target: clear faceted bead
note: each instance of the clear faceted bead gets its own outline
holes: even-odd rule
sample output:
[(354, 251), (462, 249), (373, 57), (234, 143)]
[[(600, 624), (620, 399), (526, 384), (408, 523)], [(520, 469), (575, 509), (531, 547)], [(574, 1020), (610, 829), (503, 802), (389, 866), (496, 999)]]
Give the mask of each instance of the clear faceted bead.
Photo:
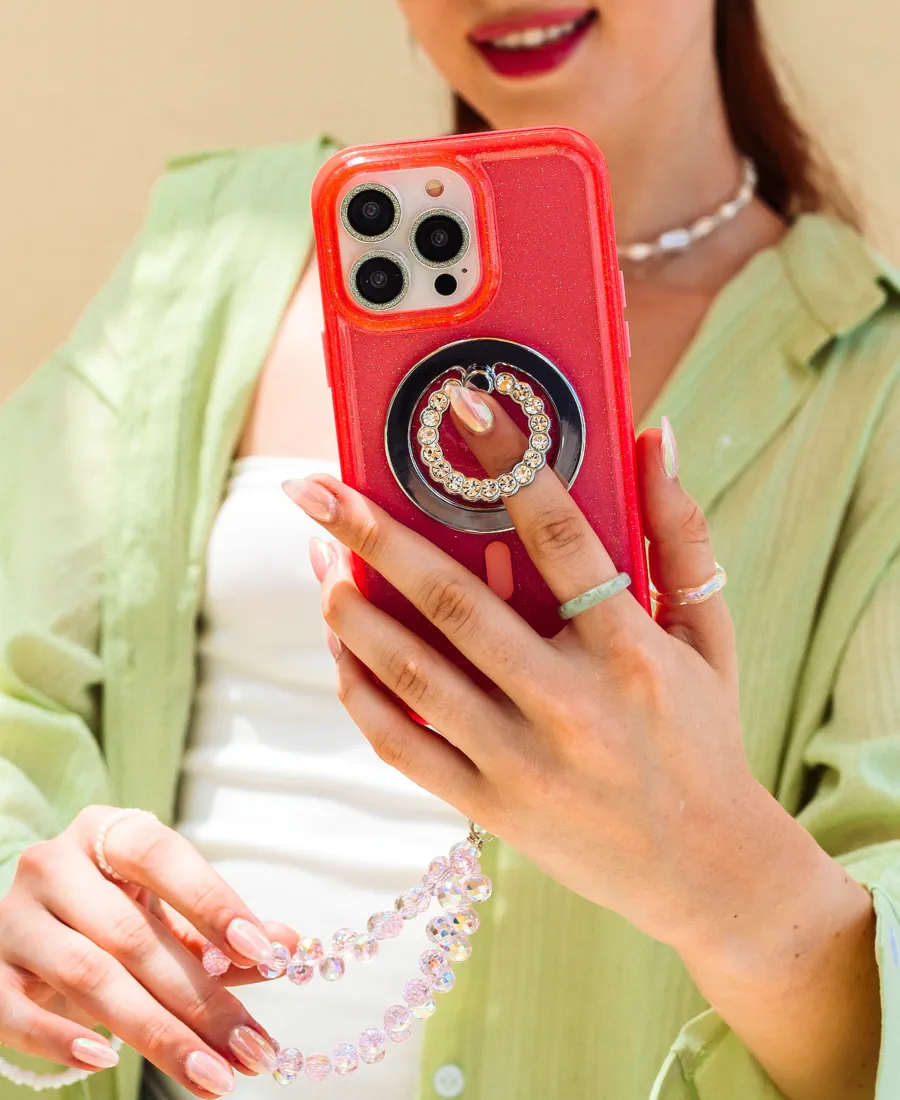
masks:
[(323, 979), (329, 982), (334, 982), (339, 980), (344, 976), (346, 967), (344, 959), (339, 956), (326, 956), (319, 965), (319, 972)]
[(353, 956), (358, 962), (368, 962), (375, 958), (378, 952), (379, 945), (377, 940), (372, 936), (365, 934), (359, 936), (354, 943), (352, 950)]
[(307, 984), (313, 979), (315, 972), (313, 967), (299, 960), (294, 956), (287, 968), (287, 975), (289, 980), (294, 984), (300, 986)]
[(474, 910), (470, 908), (466, 908), (452, 914), (451, 919), (458, 933), (468, 936), (473, 934), (478, 930), (480, 923), (480, 919), (478, 913)]
[(428, 924), (426, 930), (426, 934), (431, 941), (439, 945), (448, 946), (450, 940), (457, 935), (455, 927), (449, 917), (445, 915), (434, 917)]
[(441, 391), (439, 391), (432, 394), (429, 399), (429, 405), (440, 412), (445, 411), (449, 405), (449, 400), (446, 394)]
[(454, 987), (456, 978), (452, 969), (449, 967), (431, 978), (432, 987), (435, 993), (443, 994), (451, 991)]
[(539, 469), (543, 464), (545, 460), (545, 456), (540, 452), (529, 447), (523, 456), (523, 463), (533, 469)]
[(403, 931), (403, 919), (399, 913), (391, 911), (384, 911), (372, 915), (367, 922), (368, 931), (379, 940), (396, 938)]
[(273, 979), (278, 977), (285, 973), (291, 960), (290, 951), (283, 945), (277, 942), (272, 944), (273, 952), (270, 962), (259, 964), (257, 968), (259, 972), (264, 978)]
[(438, 433), (436, 429), (432, 427), (424, 426), (419, 429), (416, 437), (419, 444), (423, 446), (435, 444), (438, 440)]
[(462, 385), (461, 381), (456, 378), (450, 378), (444, 382), (441, 388), (444, 393), (449, 395), (451, 390)]
[(295, 954), (295, 957), (308, 964), (315, 963), (321, 960), (325, 954), (324, 947), (320, 939), (312, 937), (305, 937), (299, 941)]
[(338, 930), (333, 934), (332, 941), (333, 954), (343, 955), (352, 948), (353, 943), (358, 937), (359, 933), (347, 927)]
[(425, 889), (434, 893), (439, 885), (443, 883), (453, 875), (453, 870), (449, 858), (444, 856), (438, 856), (431, 860), (426, 873), (423, 877), (422, 883)]
[(490, 898), (492, 891), (492, 884), (490, 879), (484, 874), (477, 874), (471, 876), (464, 881), (464, 885), (470, 901), (477, 903), (482, 903), (486, 901)]
[(421, 414), (420, 418), (422, 425), (433, 427), (437, 426), (441, 420), (441, 415), (437, 410), (430, 408), (425, 408)]
[(385, 1055), (387, 1036), (382, 1029), (371, 1028), (365, 1030), (360, 1034), (357, 1046), (360, 1059), (367, 1064), (375, 1064), (383, 1060)]
[(429, 981), (447, 969), (450, 964), (446, 950), (440, 946), (427, 949), (420, 957), (419, 966), (421, 971)]
[(436, 444), (435, 445), (423, 447), (421, 453), (422, 459), (426, 464), (431, 465), (435, 464), (443, 459), (443, 453), (442, 448)]
[(514, 400), (518, 403), (523, 403), (531, 396), (533, 392), (531, 387), (528, 383), (522, 382), (516, 382), (512, 389), (512, 395)]
[(531, 417), (529, 421), (529, 427), (532, 432), (546, 432), (550, 425), (549, 417), (542, 413)]
[(474, 873), (479, 854), (477, 849), (467, 841), (459, 841), (450, 848), (449, 858), (453, 875), (464, 876)]
[(410, 1039), (412, 1035), (412, 1030), (411, 1026), (406, 1026), (408, 1027), (398, 1030), (390, 1031), (389, 1036), (390, 1040), (396, 1043), (401, 1043)]
[(295, 1076), (303, 1070), (304, 1061), (303, 1054), (296, 1048), (288, 1047), (281, 1050), (277, 1056), (277, 1068), (282, 1074)]
[(272, 1075), (276, 1083), (283, 1087), (286, 1087), (293, 1083), (296, 1079), (297, 1074), (293, 1073), (289, 1074), (277, 1068)]
[(431, 476), (436, 480), (442, 482), (453, 473), (452, 465), (447, 461), (443, 459), (433, 464), (430, 468)]
[(431, 988), (429, 983), (421, 979), (414, 979), (406, 983), (404, 990), (404, 998), (411, 1009), (427, 1002), (431, 997)]
[(524, 463), (517, 464), (513, 471), (513, 475), (516, 481), (521, 485), (526, 485), (531, 483), (534, 479), (535, 473), (534, 469)]
[(394, 1031), (402, 1030), (408, 1027), (410, 1023), (411, 1015), (409, 1008), (403, 1005), (395, 1005), (390, 1007), (385, 1011), (384, 1018), (385, 1029), (389, 1034)]
[(500, 489), (501, 496), (506, 496), (514, 494), (518, 488), (518, 484), (512, 474), (507, 473), (502, 475), (497, 479)]
[(464, 962), (471, 956), (472, 950), (471, 942), (467, 936), (463, 934), (456, 934), (448, 944), (448, 952), (451, 960), (456, 963)]
[(465, 908), (468, 902), (464, 886), (458, 876), (453, 876), (438, 886), (435, 895), (438, 902), (445, 911), (452, 912)]
[(320, 1054), (313, 1054), (308, 1057), (306, 1061), (305, 1070), (308, 1077), (313, 1081), (320, 1082), (326, 1080), (330, 1075), (332, 1071), (332, 1066), (331, 1061), (326, 1055)]
[(429, 908), (431, 901), (431, 894), (422, 886), (415, 886), (398, 897), (395, 902), (395, 908), (403, 920), (410, 920), (423, 913)]
[(415, 1006), (411, 1006), (411, 1013), (418, 1019), (425, 1020), (433, 1016), (436, 1009), (436, 1003), (433, 996), (429, 996), (428, 1000)]
[(504, 373), (497, 376), (495, 383), (495, 389), (500, 393), (505, 395), (511, 393), (515, 384), (514, 376)]
[(229, 958), (217, 947), (211, 943), (206, 943), (203, 948), (202, 953), (202, 964), (206, 973), (214, 977), (219, 977), (227, 972), (231, 964)]
[(466, 479), (463, 474), (453, 469), (450, 475), (446, 478), (445, 483), (448, 492), (457, 495), (461, 493)]
[(466, 500), (475, 501), (479, 499), (481, 491), (481, 485), (479, 480), (475, 478), (467, 478), (464, 483), (462, 491), (462, 495)]
[(531, 397), (524, 403), (523, 408), (527, 416), (538, 415), (544, 411), (544, 405), (543, 400), (537, 397)]
[(483, 500), (490, 503), (496, 501), (500, 495), (500, 486), (496, 479), (484, 479), (482, 483), (481, 492), (481, 496)]
[(550, 437), (545, 433), (534, 433), (530, 439), (531, 448), (543, 452), (549, 448), (550, 444)]
[(336, 1047), (332, 1054), (332, 1065), (335, 1073), (342, 1076), (350, 1075), (357, 1070), (359, 1061), (357, 1049), (353, 1044), (345, 1043)]

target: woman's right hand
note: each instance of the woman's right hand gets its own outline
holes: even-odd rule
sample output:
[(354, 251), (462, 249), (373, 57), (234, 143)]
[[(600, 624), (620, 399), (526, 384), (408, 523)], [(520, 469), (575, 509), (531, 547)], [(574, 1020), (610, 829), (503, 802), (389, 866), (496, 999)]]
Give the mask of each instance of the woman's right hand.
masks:
[(255, 965), (270, 956), (272, 938), (294, 950), (298, 935), (281, 925), (263, 925), (187, 840), (147, 815), (125, 817), (108, 830), (105, 847), (107, 861), (130, 885), (120, 886), (107, 879), (94, 862), (93, 846), (99, 830), (116, 809), (97, 805), (84, 810), (60, 836), (27, 849), (21, 857), (12, 889), (0, 902), (0, 1042), (19, 1051), (77, 1068), (106, 1068), (118, 1060), (105, 1038), (90, 1029), (100, 1024), (199, 1097), (219, 1096), (234, 1090), (234, 1068), (251, 1074), (274, 1070), (274, 1045), (237, 999), (202, 967), (201, 950), (208, 941), (222, 950), (239, 969), (228, 972), (233, 984), (262, 979)]

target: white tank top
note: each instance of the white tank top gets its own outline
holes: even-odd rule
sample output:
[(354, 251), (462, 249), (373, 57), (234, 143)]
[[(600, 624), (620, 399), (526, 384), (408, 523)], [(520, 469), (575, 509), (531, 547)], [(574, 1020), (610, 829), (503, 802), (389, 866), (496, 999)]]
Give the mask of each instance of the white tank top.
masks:
[[(380, 761), (335, 697), (333, 663), (323, 639), (319, 587), (308, 560), (308, 539), (322, 531), (282, 494), (281, 481), (318, 471), (337, 472), (331, 464), (302, 459), (255, 457), (238, 460), (210, 538), (199, 650), (199, 680), (188, 749), (183, 764), (178, 826), (261, 919), (276, 919), (328, 943), (336, 928), (347, 926), (362, 932), (371, 913), (392, 908), (396, 895), (418, 882), (430, 859), (465, 835), (466, 823), (458, 813)], [(349, 961), (344, 979), (332, 984), (317, 977), (302, 988), (282, 979), (239, 991), (239, 996), (282, 1046), (298, 1046), (303, 1053), (328, 1053), (339, 1043), (353, 1042), (364, 1027), (382, 1027), (384, 1008), (401, 1002), (405, 982), (419, 976), (418, 957), (428, 946), (421, 918), (406, 925), (399, 939), (381, 942), (379, 957), (367, 965)], [(416, 1020), (411, 1041), (389, 1045), (384, 1063), (310, 1087), (324, 1100), (410, 1100), (416, 1095), (423, 1024)], [(285, 1095), (271, 1079), (238, 1077), (238, 1095), (248, 1100)]]

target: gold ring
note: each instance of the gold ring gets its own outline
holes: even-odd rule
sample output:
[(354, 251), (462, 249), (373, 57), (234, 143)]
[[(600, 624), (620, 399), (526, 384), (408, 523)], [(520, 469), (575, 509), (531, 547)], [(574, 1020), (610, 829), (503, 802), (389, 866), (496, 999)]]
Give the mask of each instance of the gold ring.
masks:
[(716, 572), (709, 580), (697, 587), (676, 590), (671, 592), (663, 593), (651, 588), (650, 593), (652, 600), (661, 606), (672, 607), (701, 604), (723, 589), (727, 582), (727, 574), (722, 566), (716, 561)]
[[(462, 379), (448, 378), (440, 388), (430, 394), (426, 408), (420, 414), (420, 426), (416, 438), (420, 448), (419, 455), (431, 478), (452, 495), (460, 496), (468, 502), (496, 502), (499, 498), (511, 496), (533, 481), (536, 474), (546, 463), (546, 455), (551, 446), (550, 418), (545, 411), (544, 401), (534, 393), (529, 383), (518, 379), (510, 371), (510, 364), (497, 363), (492, 366), (475, 365), (461, 372)], [(520, 461), (509, 471), (496, 478), (475, 478), (458, 471), (445, 458), (440, 443), (440, 429), (444, 415), (450, 405), (449, 395), (455, 387), (463, 386), (476, 375), (486, 379), (488, 393), (495, 391), (509, 397), (519, 405), (528, 417), (530, 434), (527, 447)]]

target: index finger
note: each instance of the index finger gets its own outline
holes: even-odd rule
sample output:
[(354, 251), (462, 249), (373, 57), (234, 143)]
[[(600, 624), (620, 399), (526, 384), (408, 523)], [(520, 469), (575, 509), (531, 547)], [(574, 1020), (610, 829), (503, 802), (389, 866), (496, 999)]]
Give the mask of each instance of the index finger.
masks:
[[(240, 967), (271, 961), (273, 947), (262, 925), (237, 894), (209, 865), (192, 844), (179, 834), (148, 815), (135, 815), (118, 820), (105, 835), (105, 855), (111, 867), (128, 882), (151, 891), (184, 917), (208, 940), (221, 949)], [(93, 846), (97, 831), (103, 824), (103, 814), (93, 810), (81, 815), (85, 819), (81, 839), (89, 858), (94, 859)]]

